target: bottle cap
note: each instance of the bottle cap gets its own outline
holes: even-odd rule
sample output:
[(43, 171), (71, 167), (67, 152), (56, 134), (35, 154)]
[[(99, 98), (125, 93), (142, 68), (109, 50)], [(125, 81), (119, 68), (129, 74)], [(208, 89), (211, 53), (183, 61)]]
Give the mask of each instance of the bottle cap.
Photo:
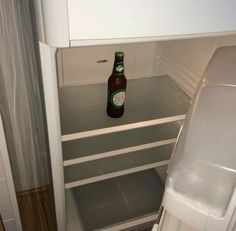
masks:
[(115, 52), (115, 56), (122, 57), (124, 57), (124, 53), (119, 51), (117, 52)]

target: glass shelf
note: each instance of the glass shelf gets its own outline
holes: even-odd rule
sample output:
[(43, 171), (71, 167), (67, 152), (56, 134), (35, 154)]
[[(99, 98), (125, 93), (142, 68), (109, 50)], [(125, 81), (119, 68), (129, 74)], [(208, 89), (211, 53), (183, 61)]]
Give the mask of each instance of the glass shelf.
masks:
[(111, 157), (79, 164), (70, 166), (64, 168), (65, 184), (65, 188), (71, 188), (103, 180), (123, 175), (131, 174), (132, 173), (154, 168), (160, 166), (167, 165), (169, 162), (173, 147), (173, 145), (165, 145), (158, 147), (140, 151), (129, 153), (125, 155)]
[[(121, 118), (115, 119), (111, 118), (106, 115), (107, 83), (95, 84), (73, 87), (59, 88), (59, 98), (61, 122), (62, 140), (66, 141), (77, 138), (79, 137), (68, 137), (68, 135), (108, 128), (103, 134), (115, 132), (113, 128), (116, 126), (129, 125), (122, 130), (132, 129), (131, 128), (130, 124), (136, 123), (140, 123), (140, 126), (148, 126), (155, 125), (156, 121), (153, 123), (142, 125), (142, 121), (147, 121), (171, 117), (179, 115), (185, 115), (189, 106), (190, 98), (167, 76), (163, 76), (159, 77), (154, 77), (131, 80), (128, 80), (125, 108), (125, 113)], [(92, 136), (100, 133), (92, 133), (85, 136)], [(174, 118), (170, 121), (179, 120), (179, 118)], [(139, 124), (135, 124), (136, 128), (139, 127)], [(164, 120), (159, 123), (163, 123), (166, 121)]]
[(98, 136), (86, 138), (65, 142), (62, 143), (63, 151), (64, 166), (68, 166), (73, 164), (80, 163), (106, 157), (124, 154), (130, 152), (140, 149), (145, 149), (152, 145), (156, 146), (161, 145), (163, 142), (157, 142), (162, 140), (165, 143), (174, 143), (179, 132), (179, 128), (176, 124), (172, 123), (167, 123), (154, 126), (114, 133)]

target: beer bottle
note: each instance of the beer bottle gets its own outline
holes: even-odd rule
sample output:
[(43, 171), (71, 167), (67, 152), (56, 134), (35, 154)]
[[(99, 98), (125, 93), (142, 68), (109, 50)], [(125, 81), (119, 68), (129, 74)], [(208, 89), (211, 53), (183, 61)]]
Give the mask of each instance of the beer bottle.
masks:
[(107, 115), (113, 118), (118, 118), (122, 116), (124, 112), (125, 95), (126, 87), (127, 80), (124, 74), (124, 53), (122, 52), (116, 52), (115, 54), (115, 58), (112, 73), (108, 80), (108, 87), (107, 108)]

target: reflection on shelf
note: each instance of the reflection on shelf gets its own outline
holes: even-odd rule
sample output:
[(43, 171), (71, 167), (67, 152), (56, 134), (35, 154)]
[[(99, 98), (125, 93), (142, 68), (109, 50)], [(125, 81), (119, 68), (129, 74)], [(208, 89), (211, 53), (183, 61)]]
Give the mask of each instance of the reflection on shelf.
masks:
[(188, 108), (190, 99), (168, 76), (161, 76), (142, 79), (130, 80), (128, 81), (124, 116), (118, 119), (112, 119), (106, 115), (106, 107), (107, 83), (72, 87), (59, 88), (59, 97), (61, 122), (62, 136), (62, 141), (66, 141), (81, 138), (92, 136), (127, 130), (142, 127), (151, 126), (163, 123), (176, 121), (184, 119)]

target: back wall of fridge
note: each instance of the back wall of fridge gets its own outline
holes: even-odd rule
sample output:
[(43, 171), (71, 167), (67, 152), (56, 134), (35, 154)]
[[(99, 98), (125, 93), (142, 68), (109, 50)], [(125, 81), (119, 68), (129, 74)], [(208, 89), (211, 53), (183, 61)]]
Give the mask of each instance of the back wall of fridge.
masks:
[(204, 38), (175, 40), (168, 41), (145, 43), (114, 45), (105, 45), (60, 49), (57, 55), (58, 69), (58, 81), (60, 87), (73, 86), (106, 82), (111, 72), (113, 61), (113, 55), (115, 51), (120, 50), (125, 51), (125, 70), (127, 79), (134, 79), (155, 76), (168, 75), (188, 94), (192, 96), (203, 73), (215, 50), (220, 47), (236, 45), (236, 35), (232, 35), (228, 36), (224, 36)]

